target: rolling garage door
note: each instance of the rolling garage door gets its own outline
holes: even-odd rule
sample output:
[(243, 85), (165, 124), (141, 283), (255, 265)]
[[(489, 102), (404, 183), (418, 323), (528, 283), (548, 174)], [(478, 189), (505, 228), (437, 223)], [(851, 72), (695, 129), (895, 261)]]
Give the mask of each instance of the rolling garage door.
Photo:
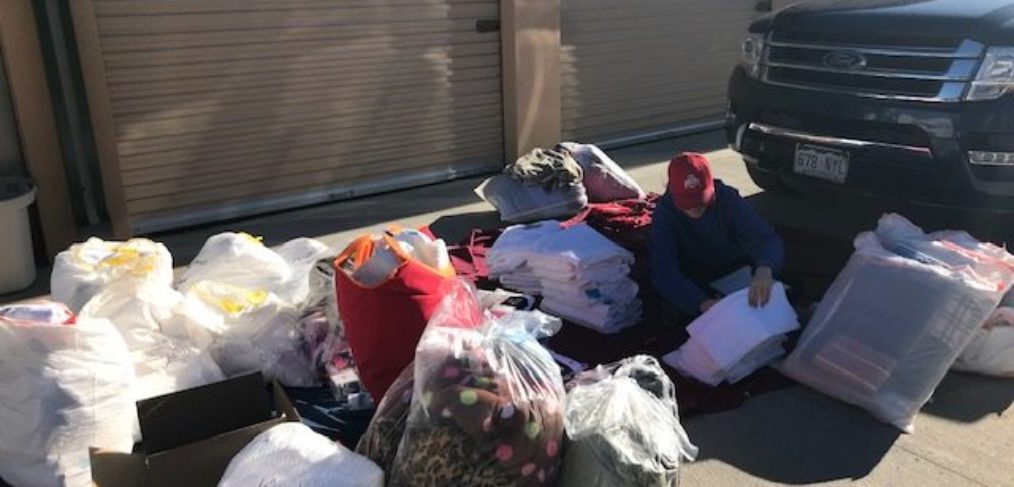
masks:
[(422, 184), (503, 166), (503, 145), (499, 33), (494, 29), (477, 30), (477, 25), (497, 25), (498, 0), (74, 0), (71, 5), (110, 214), (118, 233), (147, 232)]
[(565, 138), (593, 142), (600, 142), (648, 132), (721, 119), (725, 109), (727, 80), (738, 58), (740, 44), (750, 22), (758, 15), (755, 1), (739, 0), (561, 0), (561, 84), (562, 130)]

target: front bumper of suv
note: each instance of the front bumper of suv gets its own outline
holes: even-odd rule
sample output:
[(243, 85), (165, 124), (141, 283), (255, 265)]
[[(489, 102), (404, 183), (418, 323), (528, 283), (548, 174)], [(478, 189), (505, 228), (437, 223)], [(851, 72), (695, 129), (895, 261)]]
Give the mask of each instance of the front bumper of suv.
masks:
[[(731, 77), (727, 132), (731, 146), (742, 154), (754, 172), (778, 177), (782, 183), (802, 193), (858, 193), (922, 204), (984, 210), (1014, 211), (1014, 166), (988, 166), (969, 163), (968, 151), (1014, 152), (1014, 98), (1010, 95), (994, 101), (946, 103), (874, 99), (771, 85), (749, 77), (738, 67)], [(797, 145), (802, 143), (844, 150), (850, 154), (849, 172), (844, 183), (835, 183), (796, 174), (793, 165)]]

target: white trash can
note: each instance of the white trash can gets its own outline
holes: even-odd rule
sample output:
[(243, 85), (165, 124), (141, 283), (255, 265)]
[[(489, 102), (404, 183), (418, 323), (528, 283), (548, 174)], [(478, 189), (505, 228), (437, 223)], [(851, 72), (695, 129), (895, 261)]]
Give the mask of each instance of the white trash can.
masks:
[(34, 201), (36, 192), (34, 185), (30, 180), (19, 178), (0, 178), (0, 294), (15, 292), (29, 287), (35, 279), (36, 272), (31, 229), (28, 208)]

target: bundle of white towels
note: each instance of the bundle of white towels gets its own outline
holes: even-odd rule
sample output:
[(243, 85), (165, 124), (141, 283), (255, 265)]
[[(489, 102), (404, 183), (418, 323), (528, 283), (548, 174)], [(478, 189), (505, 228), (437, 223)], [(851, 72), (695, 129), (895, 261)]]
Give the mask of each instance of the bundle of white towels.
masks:
[(788, 301), (784, 286), (777, 282), (772, 289), (771, 299), (767, 306), (753, 309), (749, 304), (749, 290), (745, 289), (729, 295), (687, 327), (691, 338), (679, 349), (663, 357), (664, 361), (685, 376), (689, 376), (709, 385), (716, 386), (724, 381), (734, 384), (785, 354), (783, 345), (787, 334), (799, 328), (798, 316)]
[(638, 295), (638, 286), (629, 278), (630, 268), (634, 261), (633, 255), (583, 223), (564, 229), (558, 221), (546, 220), (539, 223), (509, 227), (498, 239), (486, 257), (492, 277), (499, 280), (504, 287), (524, 293), (543, 296), (542, 310), (583, 326), (608, 334), (615, 333), (634, 324), (640, 319), (642, 308)]

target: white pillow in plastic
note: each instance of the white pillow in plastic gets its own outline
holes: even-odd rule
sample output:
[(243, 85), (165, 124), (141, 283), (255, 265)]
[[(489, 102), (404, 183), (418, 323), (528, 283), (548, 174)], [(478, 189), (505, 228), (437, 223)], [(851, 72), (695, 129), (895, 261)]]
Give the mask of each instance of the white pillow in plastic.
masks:
[(375, 463), (316, 433), (302, 423), (283, 423), (272, 428), (258, 436), (232, 459), (218, 487), (287, 486), (314, 487), (384, 487), (384, 473)]
[(125, 242), (109, 242), (96, 238), (90, 238), (86, 242), (75, 244), (56, 256), (51, 277), (52, 300), (64, 303), (74, 312), (80, 311), (92, 297), (100, 292), (110, 283), (119, 280), (141, 281), (170, 286), (173, 280), (173, 263), (171, 254), (164, 245), (145, 239), (132, 239)]
[(83, 487), (92, 485), (88, 449), (93, 446), (128, 453), (133, 446), (132, 427), (136, 416), (131, 394), (133, 370), (128, 351), (122, 337), (107, 320), (76, 318), (60, 303), (38, 302), (29, 304), (0, 307), (0, 476), (15, 486), (54, 486)]
[(603, 151), (595, 145), (570, 142), (565, 142), (558, 145), (563, 148), (580, 164), (583, 170), (583, 183), (587, 191), (589, 202), (608, 202), (625, 199), (644, 199), (646, 194), (636, 181)]

